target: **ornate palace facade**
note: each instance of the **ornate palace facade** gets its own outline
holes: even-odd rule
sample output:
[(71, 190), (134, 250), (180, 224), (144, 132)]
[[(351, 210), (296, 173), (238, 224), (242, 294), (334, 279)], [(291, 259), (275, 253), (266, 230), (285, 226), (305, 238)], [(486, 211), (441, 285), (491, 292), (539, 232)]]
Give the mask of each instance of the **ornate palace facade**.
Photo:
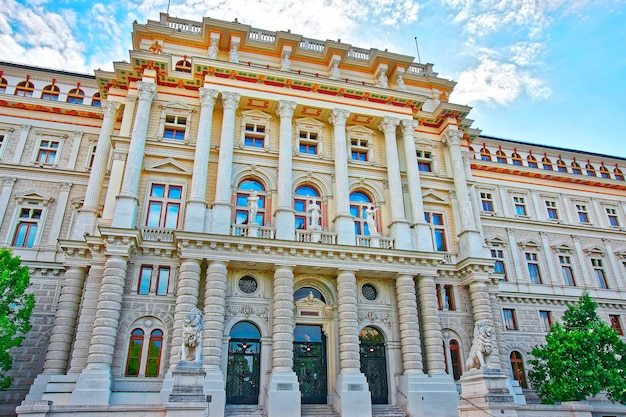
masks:
[[(367, 416), (481, 416), (487, 413), (512, 416), (625, 416), (626, 409), (599, 398), (579, 406), (541, 406), (526, 380), (527, 353), (585, 289), (599, 303), (601, 315), (621, 333), (626, 313), (626, 187), (624, 158), (487, 137), (471, 127), (470, 108), (447, 101), (455, 82), (438, 77), (431, 64), (414, 63), (413, 57), (330, 41), (318, 41), (288, 32), (271, 32), (207, 18), (198, 23), (161, 15), (160, 20), (134, 25), (129, 61), (114, 62), (114, 72), (96, 70), (94, 76), (0, 62), (0, 237), (29, 267), (37, 304), (31, 332), (15, 355), (13, 388), (0, 394), (3, 414), (26, 416), (222, 416), (239, 412), (272, 417), (308, 415)], [(196, 377), (182, 373), (181, 351), (190, 349), (183, 331), (186, 316), (196, 307), (203, 311), (204, 326)], [(468, 369), (474, 323), (482, 323), (494, 333), (489, 369)], [(193, 390), (194, 401), (179, 400)]]

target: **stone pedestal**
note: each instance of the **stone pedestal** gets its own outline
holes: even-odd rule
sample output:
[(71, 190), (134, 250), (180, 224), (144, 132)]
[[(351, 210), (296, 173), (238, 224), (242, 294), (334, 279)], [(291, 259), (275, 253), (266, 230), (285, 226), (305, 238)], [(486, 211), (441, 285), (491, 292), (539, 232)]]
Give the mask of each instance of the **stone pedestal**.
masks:
[(406, 413), (411, 416), (416, 417), (438, 416), (439, 417), (458, 417), (459, 394), (456, 389), (456, 385), (450, 376), (445, 374), (430, 376), (426, 374), (409, 374), (400, 376), (398, 383), (398, 389), (400, 392), (400, 404)]
[(109, 369), (84, 369), (81, 373), (77, 381), (76, 386), (71, 396), (71, 404), (85, 404), (96, 405), (94, 404), (104, 405), (109, 404), (111, 395), (112, 381), (111, 373)]
[(509, 390), (507, 382), (508, 378), (499, 369), (484, 369), (472, 370), (465, 373), (460, 380), (462, 389), (459, 411), (460, 417), (482, 417), (487, 413), (500, 416), (517, 416), (516, 408), (519, 405), (515, 404), (513, 395)]
[(267, 415), (274, 417), (292, 417), (301, 415), (301, 397), (298, 380), (295, 372), (273, 372), (271, 376), (269, 389), (267, 393)]
[(342, 373), (337, 377), (333, 397), (333, 404), (342, 417), (371, 417), (372, 413), (371, 396), (366, 377), (361, 373)]
[(249, 223), (248, 226), (247, 233), (248, 231), (248, 237), (252, 237), (257, 238), (259, 235), (259, 224), (255, 222), (251, 222), (253, 223)]
[(224, 416), (226, 401), (226, 396), (224, 384), (224, 378), (221, 371), (207, 371), (204, 381), (203, 390), (206, 398), (210, 400), (208, 404), (209, 408), (209, 415), (212, 417), (222, 417)]
[(206, 373), (202, 368), (201, 364), (192, 363), (180, 361), (172, 371), (173, 386), (168, 398), (166, 406), (166, 417), (197, 417), (209, 415), (209, 403), (212, 398), (204, 395), (204, 381)]

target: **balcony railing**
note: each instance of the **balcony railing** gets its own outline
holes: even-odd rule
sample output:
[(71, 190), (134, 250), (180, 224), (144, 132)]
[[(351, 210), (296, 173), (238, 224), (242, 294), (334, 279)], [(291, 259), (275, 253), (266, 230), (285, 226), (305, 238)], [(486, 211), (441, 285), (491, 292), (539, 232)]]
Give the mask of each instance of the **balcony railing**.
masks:
[(296, 240), (302, 242), (330, 244), (332, 245), (336, 244), (336, 234), (334, 233), (318, 231), (304, 230), (296, 230)]
[(187, 20), (168, 17), (167, 21), (167, 25), (169, 28), (174, 29), (180, 32), (185, 31), (185, 32), (202, 33), (202, 23), (191, 22)]
[(232, 224), (231, 229), (231, 236), (243, 236), (254, 237), (264, 239), (274, 239), (275, 233), (275, 229), (272, 227), (254, 225), (240, 224)]
[(274, 33), (253, 29), (249, 34), (249, 39), (263, 42), (272, 43), (275, 41), (276, 37)]
[(306, 49), (321, 52), (324, 50), (325, 44), (323, 41), (314, 40), (310, 39), (303, 38), (299, 45), (301, 49)]
[(146, 228), (141, 229), (142, 237), (143, 241), (153, 241), (170, 242), (174, 242), (174, 231), (170, 229)]
[(394, 249), (394, 241), (392, 238), (377, 236), (372, 236), (356, 235), (356, 242), (357, 246), (362, 247), (367, 247), (389, 249)]

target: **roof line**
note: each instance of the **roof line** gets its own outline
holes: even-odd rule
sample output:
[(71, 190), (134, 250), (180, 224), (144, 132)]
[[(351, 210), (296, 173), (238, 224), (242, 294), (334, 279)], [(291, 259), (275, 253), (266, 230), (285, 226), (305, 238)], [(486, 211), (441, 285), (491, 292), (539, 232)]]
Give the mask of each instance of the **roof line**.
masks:
[(0, 61), (0, 65), (3, 65), (16, 68), (24, 68), (52, 73), (64, 75), (70, 75), (75, 76), (86, 77), (92, 79), (96, 79), (95, 75), (85, 73), (73, 72), (56, 69), (46, 67), (34, 66), (15, 62), (5, 61)]

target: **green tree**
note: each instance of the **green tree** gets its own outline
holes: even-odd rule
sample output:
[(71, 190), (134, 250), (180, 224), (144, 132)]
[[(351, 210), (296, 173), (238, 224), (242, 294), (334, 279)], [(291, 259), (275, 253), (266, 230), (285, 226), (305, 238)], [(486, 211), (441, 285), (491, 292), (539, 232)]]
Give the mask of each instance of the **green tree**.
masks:
[(11, 384), (11, 378), (4, 374), (10, 370), (13, 361), (9, 352), (11, 348), (20, 346), (24, 335), (31, 329), (30, 318), (34, 305), (34, 297), (32, 293), (27, 295), (26, 291), (30, 283), (29, 278), (28, 268), (21, 265), (20, 257), (14, 256), (7, 248), (0, 248), (0, 390), (6, 390)]
[(597, 304), (591, 300), (588, 294), (584, 293), (576, 304), (569, 305), (561, 323), (555, 323), (546, 337), (546, 343), (538, 345), (531, 351), (532, 359), (528, 361), (532, 368), (529, 372), (529, 379), (543, 403), (552, 404), (556, 402), (584, 400), (588, 396), (595, 396), (602, 390), (606, 390), (608, 398), (626, 405), (626, 346), (614, 329), (601, 319), (596, 312)]

